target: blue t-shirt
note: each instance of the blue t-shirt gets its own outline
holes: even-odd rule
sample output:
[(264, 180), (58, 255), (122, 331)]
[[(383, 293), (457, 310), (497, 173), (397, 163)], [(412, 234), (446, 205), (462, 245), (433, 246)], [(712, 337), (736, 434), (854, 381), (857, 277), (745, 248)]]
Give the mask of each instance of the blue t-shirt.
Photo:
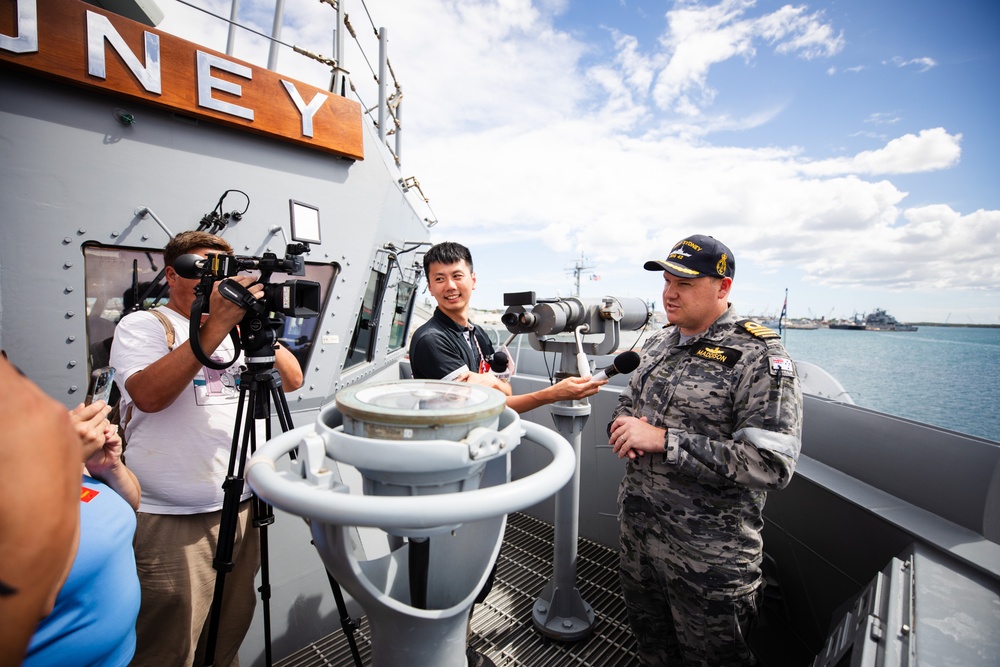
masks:
[(135, 651), (135, 622), (139, 611), (140, 591), (132, 545), (136, 524), (135, 514), (131, 506), (110, 487), (85, 475), (82, 481), (80, 543), (71, 571), (57, 598), (52, 612), (41, 621), (30, 643), (23, 666), (36, 667), (62, 665), (116, 667), (128, 665)]

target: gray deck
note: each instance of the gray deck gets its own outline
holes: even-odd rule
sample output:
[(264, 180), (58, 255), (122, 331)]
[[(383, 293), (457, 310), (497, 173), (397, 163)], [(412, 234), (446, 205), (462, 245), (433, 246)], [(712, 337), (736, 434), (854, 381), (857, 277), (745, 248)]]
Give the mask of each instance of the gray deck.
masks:
[[(498, 667), (624, 667), (638, 663), (634, 654), (635, 644), (627, 624), (623, 600), (619, 592), (616, 552), (586, 539), (580, 539), (578, 544), (577, 585), (583, 599), (593, 607), (595, 614), (594, 630), (589, 637), (575, 642), (557, 642), (544, 637), (534, 628), (531, 611), (534, 601), (551, 576), (553, 530), (550, 524), (524, 514), (516, 513), (509, 516), (494, 586), (486, 602), (476, 606), (472, 621), (473, 636), (469, 644), (491, 658)], [(277, 663), (278, 667), (356, 667), (345, 634), (339, 630)], [(370, 664), (370, 637), (366, 620), (362, 619), (355, 640), (364, 665)]]

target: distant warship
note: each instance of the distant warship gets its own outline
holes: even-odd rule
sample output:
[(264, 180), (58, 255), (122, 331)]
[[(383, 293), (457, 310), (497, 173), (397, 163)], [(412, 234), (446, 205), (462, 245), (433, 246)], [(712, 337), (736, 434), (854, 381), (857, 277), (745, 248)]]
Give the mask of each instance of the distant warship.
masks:
[(918, 327), (908, 324), (900, 323), (883, 309), (876, 309), (874, 313), (870, 314), (865, 318), (864, 329), (872, 331), (917, 331)]

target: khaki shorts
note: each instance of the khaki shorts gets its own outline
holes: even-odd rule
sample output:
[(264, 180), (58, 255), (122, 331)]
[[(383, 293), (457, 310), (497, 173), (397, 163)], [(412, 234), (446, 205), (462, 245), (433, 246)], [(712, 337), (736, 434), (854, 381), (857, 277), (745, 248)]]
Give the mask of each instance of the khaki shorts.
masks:
[[(202, 665), (217, 574), (213, 566), (216, 551), (221, 511), (194, 515), (162, 515), (138, 513), (134, 544), (137, 568), (141, 586), (142, 600), (136, 627), (137, 643), (135, 656), (131, 664), (140, 667)], [(256, 600), (255, 579), (260, 563), (259, 531), (251, 525), (251, 506), (248, 500), (241, 503), (233, 549), (234, 569), (225, 576), (221, 617), (218, 629), (214, 664), (220, 667), (238, 666), (238, 651), (252, 621)]]

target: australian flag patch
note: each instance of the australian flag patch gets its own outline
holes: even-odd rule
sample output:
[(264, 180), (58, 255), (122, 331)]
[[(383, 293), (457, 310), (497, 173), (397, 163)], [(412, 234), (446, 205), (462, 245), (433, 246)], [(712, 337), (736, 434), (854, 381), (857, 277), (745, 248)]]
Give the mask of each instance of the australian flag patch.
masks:
[(778, 376), (794, 377), (796, 372), (794, 363), (789, 357), (769, 356), (769, 367), (771, 375)]

